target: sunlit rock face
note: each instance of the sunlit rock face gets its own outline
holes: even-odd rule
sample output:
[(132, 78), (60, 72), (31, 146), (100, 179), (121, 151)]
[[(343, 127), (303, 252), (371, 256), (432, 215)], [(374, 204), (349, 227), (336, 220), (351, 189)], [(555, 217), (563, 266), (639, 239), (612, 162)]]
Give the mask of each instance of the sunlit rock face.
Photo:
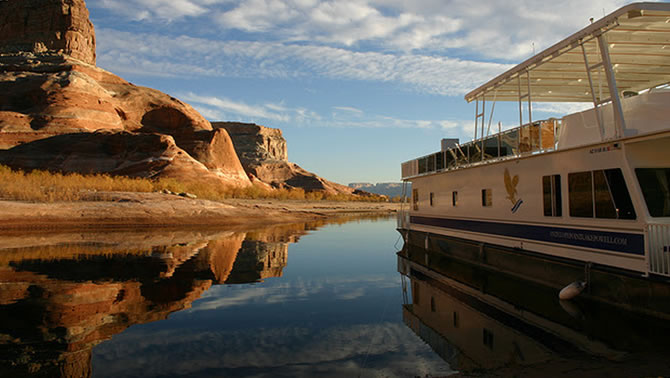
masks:
[(286, 141), (283, 136), (281, 130), (249, 123), (229, 122), (213, 122), (212, 126), (216, 129), (225, 129), (232, 139), (234, 147), (246, 172), (249, 176), (275, 188), (301, 188), (307, 191), (319, 191), (331, 194), (357, 194), (364, 195), (368, 193), (329, 181), (311, 172), (305, 170), (296, 164), (288, 161), (287, 146)]
[(83, 0), (6, 0), (0, 2), (0, 53), (30, 52), (37, 53), (50, 53), (65, 54), (89, 64), (95, 65), (96, 61), (95, 48), (95, 37), (93, 24), (89, 20), (89, 13)]
[[(154, 89), (136, 86), (117, 76), (95, 66), (95, 34), (84, 2), (80, 0), (11, 0), (0, 2), (0, 149), (6, 149), (0, 155), (0, 163), (16, 168), (62, 170), (62, 161), (47, 158), (51, 155), (65, 157), (68, 172), (88, 173), (92, 165), (87, 162), (78, 165), (78, 156), (83, 155), (76, 144), (63, 143), (64, 139), (52, 137), (67, 134), (90, 134), (76, 137), (78, 142), (88, 138), (88, 143), (100, 143), (112, 147), (98, 151), (107, 163), (101, 165), (114, 167), (100, 173), (124, 174), (121, 168), (133, 163), (126, 158), (128, 154), (135, 156), (146, 150), (147, 169), (134, 169), (134, 177), (172, 177), (180, 179), (206, 178), (220, 184), (244, 186), (251, 185), (225, 130), (213, 130), (210, 123), (188, 104)], [(147, 134), (165, 136), (154, 140), (175, 144), (165, 153), (156, 154), (158, 147), (145, 144), (152, 140)], [(31, 160), (42, 161), (40, 165), (25, 166), (19, 163)], [(43, 140), (37, 148), (24, 148), (36, 140)], [(115, 133), (126, 133), (119, 138)]]

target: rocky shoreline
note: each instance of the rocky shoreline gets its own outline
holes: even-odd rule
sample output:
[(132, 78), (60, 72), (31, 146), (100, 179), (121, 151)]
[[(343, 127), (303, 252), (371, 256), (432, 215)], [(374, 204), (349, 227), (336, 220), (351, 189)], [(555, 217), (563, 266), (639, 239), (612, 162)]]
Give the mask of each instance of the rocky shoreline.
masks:
[(0, 231), (87, 229), (124, 229), (142, 227), (151, 228), (218, 227), (237, 228), (268, 224), (291, 223), (346, 216), (356, 214), (393, 214), (401, 204), (393, 203), (272, 200), (262, 199), (255, 200), (233, 199), (220, 202), (182, 197), (160, 193), (100, 192), (93, 192), (81, 201), (71, 202), (37, 203), (0, 200)]

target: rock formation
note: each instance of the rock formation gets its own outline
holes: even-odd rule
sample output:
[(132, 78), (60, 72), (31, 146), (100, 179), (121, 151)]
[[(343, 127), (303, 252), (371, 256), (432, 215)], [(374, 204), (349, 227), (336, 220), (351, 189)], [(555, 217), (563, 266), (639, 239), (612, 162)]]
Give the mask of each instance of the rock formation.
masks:
[(216, 129), (225, 129), (232, 139), (234, 147), (243, 166), (248, 175), (276, 188), (286, 187), (291, 188), (301, 188), (307, 191), (319, 191), (331, 194), (344, 194), (371, 195), (365, 192), (326, 180), (311, 172), (305, 170), (296, 164), (288, 161), (286, 142), (282, 135), (281, 130), (262, 126), (250, 123), (228, 122), (213, 122), (212, 126)]
[(83, 0), (5, 0), (0, 3), (0, 54), (23, 52), (65, 54), (92, 65), (96, 64), (94, 27), (89, 20), (89, 14)]
[[(398, 197), (403, 195), (403, 183), (391, 182), (387, 183), (378, 183), (374, 184), (370, 183), (351, 183), (347, 185), (352, 188), (366, 191), (372, 193), (386, 196), (390, 198)], [(409, 196), (409, 193), (411, 193), (411, 183), (407, 182), (405, 190), (405, 196)]]
[(23, 169), (45, 169), (84, 173), (95, 172), (146, 177), (173, 177), (183, 179), (202, 179), (221, 184), (243, 186), (251, 184), (235, 153), (230, 139), (225, 130), (214, 130), (209, 122), (190, 106), (160, 91), (136, 86), (95, 66), (95, 35), (83, 0), (10, 0), (0, 2), (0, 150), (0, 163)]

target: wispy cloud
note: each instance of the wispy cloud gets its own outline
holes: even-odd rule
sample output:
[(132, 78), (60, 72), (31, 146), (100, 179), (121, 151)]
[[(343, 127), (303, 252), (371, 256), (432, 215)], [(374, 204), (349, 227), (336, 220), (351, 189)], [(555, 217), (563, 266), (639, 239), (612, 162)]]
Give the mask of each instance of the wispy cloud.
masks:
[(251, 105), (241, 102), (237, 102), (226, 98), (211, 96), (202, 96), (190, 92), (178, 95), (180, 98), (188, 102), (192, 102), (199, 104), (206, 105), (205, 109), (211, 109), (215, 110), (209, 114), (217, 114), (216, 111), (221, 112), (222, 119), (228, 114), (233, 114), (254, 119), (256, 118), (279, 121), (285, 122), (289, 120), (289, 114), (287, 114), (290, 110), (285, 108), (276, 106), (271, 104), (259, 105)]
[(154, 34), (139, 34), (107, 29), (103, 29), (99, 34), (98, 65), (118, 73), (139, 73), (162, 76), (170, 75), (186, 77), (200, 76), (274, 78), (318, 77), (323, 78), (397, 83), (421, 92), (448, 95), (461, 95), (492, 76), (505, 70), (509, 65), (482, 62), (427, 55), (414, 55), (371, 52), (355, 52), (335, 47), (267, 42), (219, 41), (185, 36), (171, 37)]
[(200, 16), (207, 12), (207, 7), (219, 2), (215, 0), (127, 0), (123, 1), (113, 0), (98, 0), (98, 5), (123, 15), (134, 21), (161, 19), (170, 21), (185, 17), (189, 17)]
[(334, 106), (333, 109), (346, 112), (358, 114), (363, 114), (363, 111), (359, 109), (353, 107), (341, 106)]
[(176, 94), (179, 98), (192, 104), (203, 116), (211, 121), (236, 119), (248, 122), (264, 123), (264, 121), (272, 121), (289, 122), (296, 125), (314, 127), (357, 128), (404, 128), (457, 130), (470, 132), (472, 128), (472, 121), (429, 120), (396, 118), (377, 114), (369, 114), (359, 109), (351, 107), (332, 107), (338, 111), (326, 116), (302, 107), (293, 108), (283, 105), (269, 103), (257, 104), (248, 104), (244, 102), (222, 97), (200, 95), (190, 92)]
[(130, 0), (122, 2), (110, 0), (91, 1), (97, 5), (133, 20), (168, 22), (189, 18), (199, 18), (201, 22), (214, 24), (218, 30), (235, 30), (250, 35), (251, 39), (282, 42), (298, 42), (317, 45), (353, 47), (358, 51), (405, 51), (426, 50), (439, 53), (451, 50), (460, 50), (483, 57), (516, 61), (531, 54), (533, 49), (543, 49), (575, 30), (588, 24), (590, 17), (599, 18), (628, 2), (624, 0), (597, 0), (586, 2), (579, 0), (568, 0), (561, 2), (516, 0), (518, 1), (495, 0), (473, 4), (470, 0), (452, 0), (447, 3), (437, 0), (418, 0), (409, 2), (401, 0), (251, 0), (230, 1), (226, 0)]

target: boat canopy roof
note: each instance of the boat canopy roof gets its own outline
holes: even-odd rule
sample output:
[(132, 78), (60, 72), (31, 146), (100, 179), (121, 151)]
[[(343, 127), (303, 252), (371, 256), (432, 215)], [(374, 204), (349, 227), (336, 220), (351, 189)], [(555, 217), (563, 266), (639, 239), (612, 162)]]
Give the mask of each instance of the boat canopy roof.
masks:
[(630, 92), (634, 93), (661, 85), (670, 83), (670, 3), (650, 3), (646, 2), (627, 5), (588, 26), (493, 79), (464, 96), (468, 103), (475, 100), (496, 101), (517, 101), (529, 95), (533, 102), (594, 102), (592, 88), (597, 97), (609, 97), (604, 65), (608, 63), (605, 55), (609, 55), (610, 66), (616, 80), (616, 87), (620, 93)]

